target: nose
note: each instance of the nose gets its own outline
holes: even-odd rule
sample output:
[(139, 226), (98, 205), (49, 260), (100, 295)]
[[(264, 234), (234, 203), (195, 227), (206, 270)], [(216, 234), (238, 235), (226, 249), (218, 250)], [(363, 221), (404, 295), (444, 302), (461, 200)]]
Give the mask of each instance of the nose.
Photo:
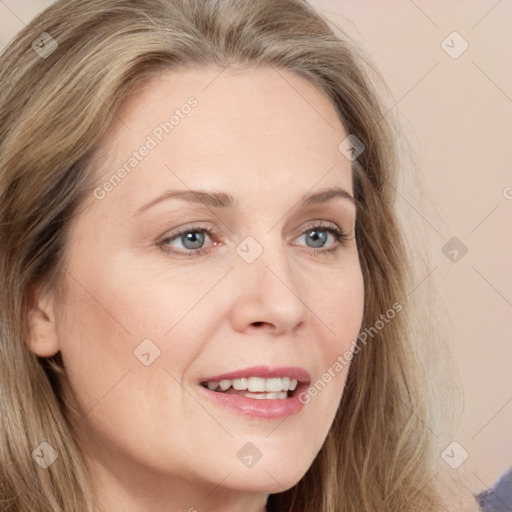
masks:
[(261, 333), (263, 329), (273, 336), (277, 336), (294, 332), (305, 323), (309, 314), (306, 288), (301, 285), (301, 278), (290, 263), (290, 256), (287, 252), (286, 247), (281, 243), (266, 247), (257, 259), (251, 263), (236, 255), (235, 271), (231, 276), (236, 287), (234, 303), (231, 312), (233, 326), (238, 332), (253, 333)]

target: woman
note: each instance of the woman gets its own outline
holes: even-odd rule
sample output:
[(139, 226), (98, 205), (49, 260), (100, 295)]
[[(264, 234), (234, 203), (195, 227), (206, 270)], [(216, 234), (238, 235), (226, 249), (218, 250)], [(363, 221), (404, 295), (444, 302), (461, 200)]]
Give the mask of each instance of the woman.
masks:
[(394, 207), (396, 170), (395, 134), (357, 54), (343, 33), (335, 34), (304, 0), (180, 0), (83, 0), (55, 3), (19, 33), (0, 58), (0, 166), (2, 402), (1, 503), (4, 511), (318, 511), (434, 511), (448, 507), (442, 476), (446, 466), (435, 450), (425, 395), (427, 385), (417, 356), (411, 323), (413, 282)]

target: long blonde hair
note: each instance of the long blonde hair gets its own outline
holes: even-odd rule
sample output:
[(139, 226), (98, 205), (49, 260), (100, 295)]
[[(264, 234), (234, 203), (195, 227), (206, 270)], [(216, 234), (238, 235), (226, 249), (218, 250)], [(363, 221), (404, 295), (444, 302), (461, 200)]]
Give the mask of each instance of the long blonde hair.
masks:
[[(342, 29), (336, 31), (303, 0), (60, 0), (43, 12), (16, 36), (0, 57), (0, 348), (0, 399), (3, 410), (0, 420), (0, 505), (3, 512), (91, 512), (95, 509), (88, 476), (60, 395), (59, 378), (66, 375), (59, 355), (40, 359), (27, 349), (29, 289), (35, 281), (46, 284), (46, 290), (59, 290), (67, 251), (67, 231), (93, 185), (95, 150), (129, 93), (161, 72), (184, 66), (254, 67), (267, 66), (292, 71), (312, 82), (332, 100), (346, 131), (364, 143), (365, 149), (353, 163), (354, 194), (357, 204), (356, 234), (365, 286), (364, 328), (376, 330), (353, 358), (339, 410), (321, 450), (304, 477), (290, 490), (269, 496), (268, 511), (293, 512), (433, 511), (441, 507), (442, 498), (435, 480), (435, 454), (426, 398), (427, 383), (415, 350), (415, 335), (411, 325), (413, 279), (395, 208), (398, 165), (395, 128), (377, 96), (373, 74)], [(31, 452), (45, 440), (60, 454), (58, 460), (45, 470), (33, 462)], [(52, 53), (41, 56), (31, 45), (45, 31), (58, 45)], [(375, 323), (396, 303), (401, 309), (382, 329), (375, 329)]]

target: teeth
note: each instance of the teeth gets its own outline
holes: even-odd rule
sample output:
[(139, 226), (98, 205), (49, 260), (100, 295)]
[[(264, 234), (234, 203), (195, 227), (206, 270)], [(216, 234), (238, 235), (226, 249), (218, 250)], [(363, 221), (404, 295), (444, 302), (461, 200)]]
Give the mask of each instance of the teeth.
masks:
[(232, 381), (232, 385), (235, 390), (244, 390), (248, 389), (248, 383), (246, 378), (241, 378), (239, 379), (233, 379)]
[(261, 393), (252, 393), (248, 392), (243, 395), (248, 398), (261, 399), (284, 399), (288, 398), (288, 396), (287, 392), (283, 391), (279, 392)]
[(232, 386), (232, 381), (230, 380), (224, 379), (226, 380), (221, 380), (219, 383), (219, 385), (222, 391), (225, 391)]
[(280, 378), (271, 378), (265, 380), (265, 391), (270, 392), (274, 392), (281, 391), (283, 390), (282, 385), (282, 379)]
[(287, 398), (288, 396), (287, 392), (283, 391), (278, 392), (266, 393), (266, 398), (269, 399), (280, 399)]
[(231, 387), (238, 391), (242, 391), (247, 390), (249, 395), (256, 393), (266, 393), (266, 395), (258, 394), (258, 398), (265, 398), (265, 396), (283, 393), (296, 390), (297, 384), (297, 380), (289, 377), (275, 378), (247, 377), (249, 378), (223, 379), (219, 381), (210, 381), (206, 383), (208, 389), (213, 391), (219, 389), (224, 392)]
[(249, 377), (248, 380), (248, 390), (251, 392), (264, 392), (265, 390), (265, 380), (264, 378), (254, 377)]

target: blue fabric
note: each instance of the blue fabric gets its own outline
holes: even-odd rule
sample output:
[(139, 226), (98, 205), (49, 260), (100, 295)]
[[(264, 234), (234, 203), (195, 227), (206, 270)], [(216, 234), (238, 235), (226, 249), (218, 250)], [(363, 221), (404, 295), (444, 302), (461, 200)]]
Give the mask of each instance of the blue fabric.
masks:
[(476, 497), (480, 507), (483, 512), (512, 512), (512, 467), (508, 472), (501, 476), (497, 483), (490, 489), (484, 491), (477, 495)]

